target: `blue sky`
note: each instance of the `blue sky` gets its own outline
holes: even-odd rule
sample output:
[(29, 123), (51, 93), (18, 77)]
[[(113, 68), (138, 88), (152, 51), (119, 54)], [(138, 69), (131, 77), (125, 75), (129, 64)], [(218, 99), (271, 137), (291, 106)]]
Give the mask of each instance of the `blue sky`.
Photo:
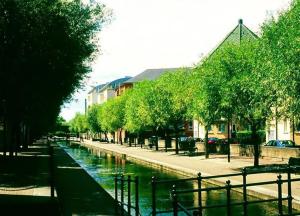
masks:
[(258, 34), (264, 21), (272, 15), (276, 17), (279, 11), (288, 7), (290, 0), (101, 0), (105, 5), (112, 10), (113, 14), (112, 22), (104, 27), (99, 35), (101, 52), (91, 64), (92, 68), (90, 78), (85, 80), (86, 87), (74, 94), (73, 101), (62, 108), (61, 115), (68, 120), (72, 118), (76, 112), (84, 112), (84, 98), (92, 86), (110, 81), (126, 76), (134, 76), (146, 69), (153, 68), (191, 66), (199, 62), (201, 56), (205, 55), (218, 45), (223, 38), (237, 25), (239, 19), (243, 19), (245, 25)]

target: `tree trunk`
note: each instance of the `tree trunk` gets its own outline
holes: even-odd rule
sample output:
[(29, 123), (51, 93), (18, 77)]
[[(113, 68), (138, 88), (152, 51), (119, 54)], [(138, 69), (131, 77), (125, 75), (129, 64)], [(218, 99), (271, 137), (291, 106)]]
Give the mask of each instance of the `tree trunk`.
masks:
[(292, 122), (292, 139), (295, 143), (295, 118), (293, 115)]
[(121, 146), (122, 144), (123, 146), (122, 135), (122, 128), (120, 128), (119, 137)]
[(204, 145), (205, 149), (205, 158), (208, 159), (209, 157), (209, 153), (208, 138), (208, 125), (205, 125), (205, 141)]
[(167, 142), (169, 142), (169, 136), (167, 130), (165, 130), (165, 152), (167, 152)]
[(109, 142), (107, 135), (107, 132), (104, 132), (106, 142)]
[(228, 133), (227, 134), (228, 137), (227, 138), (228, 152), (228, 157), (227, 160), (228, 158), (228, 163), (230, 163), (230, 155), (231, 157), (230, 152), (231, 154), (230, 149), (230, 119), (228, 119), (227, 130)]
[(176, 141), (175, 142), (175, 153), (178, 154), (179, 154), (179, 140), (178, 135), (178, 131), (176, 128), (175, 137)]
[(278, 125), (277, 110), (277, 105), (275, 108), (275, 139), (278, 140)]
[(28, 125), (25, 125), (24, 137), (24, 141), (23, 148), (25, 150), (27, 150), (30, 143), (30, 129)]
[(257, 130), (257, 124), (255, 123), (254, 122), (251, 126), (251, 137), (254, 148), (254, 165), (255, 167), (259, 166), (259, 158), (260, 154), (259, 149), (258, 137)]
[(4, 129), (3, 144), (3, 156), (5, 157), (7, 153), (7, 135), (8, 137), (7, 130), (7, 122), (5, 118), (4, 121)]
[(8, 133), (8, 141), (7, 139), (8, 143), (8, 146), (9, 156), (12, 157), (14, 152), (15, 136), (15, 134), (14, 125), (10, 123), (8, 123), (7, 131)]
[(20, 148), (21, 142), (21, 128), (19, 123), (18, 125), (17, 123), (15, 132), (16, 140), (14, 150), (14, 154), (16, 157)]

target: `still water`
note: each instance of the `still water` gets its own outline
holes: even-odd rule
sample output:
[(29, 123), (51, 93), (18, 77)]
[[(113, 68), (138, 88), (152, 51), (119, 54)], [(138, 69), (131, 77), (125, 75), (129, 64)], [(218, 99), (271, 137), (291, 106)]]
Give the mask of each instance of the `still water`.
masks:
[[(114, 175), (117, 174), (131, 175), (133, 177), (138, 175), (140, 183), (139, 189), (140, 193), (140, 207), (141, 215), (146, 216), (150, 215), (151, 211), (151, 177), (155, 176), (161, 179), (174, 179), (187, 178), (170, 172), (149, 167), (130, 162), (125, 160), (120, 157), (116, 157), (105, 153), (83, 147), (75, 144), (67, 145), (61, 143), (61, 145), (69, 155), (75, 159), (98, 183), (114, 197)], [(158, 210), (164, 210), (171, 209), (170, 190), (172, 186), (171, 184), (158, 185), (156, 204), (157, 203)], [(251, 205), (248, 207), (249, 211), (248, 215), (263, 216), (278, 215), (277, 207), (276, 203), (263, 203), (259, 204)], [(222, 204), (226, 203), (226, 191), (209, 191), (201, 194), (203, 198), (202, 204), (206, 206), (209, 205)], [(197, 206), (197, 193), (183, 196), (180, 197), (180, 202), (186, 207)], [(226, 208), (211, 208), (203, 211), (203, 215), (208, 216), (219, 216), (226, 215)], [(186, 182), (176, 186), (179, 188), (183, 189), (196, 189), (197, 187), (196, 182)], [(236, 192), (231, 192), (232, 202), (237, 202), (242, 200), (242, 195)], [(232, 207), (232, 215), (243, 216), (242, 207)], [(207, 184), (204, 187), (212, 186)], [(254, 199), (249, 196), (249, 200)], [(163, 215), (173, 215), (169, 213)], [(132, 201), (134, 202), (134, 197)]]

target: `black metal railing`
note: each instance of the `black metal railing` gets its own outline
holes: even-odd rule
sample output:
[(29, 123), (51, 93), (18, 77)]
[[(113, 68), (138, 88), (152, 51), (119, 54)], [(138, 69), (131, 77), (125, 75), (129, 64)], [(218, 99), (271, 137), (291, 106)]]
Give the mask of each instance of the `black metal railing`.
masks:
[[(120, 211), (121, 210), (120, 214), (123, 216), (124, 215), (131, 215), (131, 210), (133, 209), (135, 213), (134, 216), (138, 216), (140, 215), (139, 202), (139, 180), (136, 176), (133, 180), (129, 174), (128, 176), (120, 175), (121, 176), (116, 175), (115, 178), (115, 199), (117, 203), (118, 204), (116, 205), (121, 207)], [(126, 203), (125, 198), (126, 188), (127, 190), (127, 201)], [(134, 204), (132, 204), (132, 195), (134, 195)], [(134, 184), (134, 194), (132, 190), (132, 188), (132, 184)], [(119, 197), (119, 189), (120, 191), (120, 200)], [(127, 211), (126, 213), (125, 211), (125, 206)], [(118, 211), (118, 210), (119, 209), (115, 210)]]
[(159, 185), (171, 184), (185, 182), (194, 181), (198, 179), (193, 177), (194, 178), (176, 179), (167, 180), (165, 179), (159, 179), (155, 176), (153, 176), (151, 180), (151, 182), (152, 204), (151, 208), (152, 208), (151, 214), (154, 216), (159, 214), (172, 213), (173, 211), (173, 209), (159, 210), (157, 208), (157, 204), (156, 202), (158, 197), (157, 196), (157, 189)]
[[(278, 215), (282, 216), (289, 215), (300, 215), (300, 212), (293, 212), (292, 202), (293, 198), (292, 193), (292, 182), (300, 181), (300, 178), (291, 179), (291, 173), (296, 171), (298, 169), (294, 167), (289, 167), (285, 168), (271, 170), (271, 172), (275, 172), (287, 173), (287, 178), (282, 180), (282, 174), (278, 175), (276, 180), (250, 183), (247, 183), (247, 175), (253, 174), (264, 173), (263, 171), (255, 171), (249, 172), (245, 169), (240, 173), (212, 176), (203, 176), (199, 173), (197, 178), (186, 179), (187, 181), (192, 180), (198, 180), (198, 188), (194, 189), (178, 190), (175, 183), (173, 186), (171, 192), (173, 210), (173, 214), (176, 216), (179, 212), (183, 212), (187, 215), (196, 215), (203, 216), (203, 209), (214, 208), (225, 208), (228, 216), (232, 215), (232, 206), (242, 206), (244, 215), (247, 216), (248, 214), (248, 206), (252, 204), (271, 202), (277, 202)], [(271, 185), (273, 184), (277, 184), (277, 198), (273, 198), (260, 200), (255, 200), (249, 201), (247, 198), (247, 187), (256, 186), (267, 185)], [(226, 190), (226, 203), (222, 204), (203, 206), (202, 203), (202, 192), (212, 191), (213, 190)], [(242, 174), (243, 183), (234, 185), (228, 180), (224, 186), (214, 186), (210, 187), (202, 188), (202, 180), (219, 178), (226, 177), (238, 176)], [(190, 193), (198, 193), (198, 206), (194, 207), (184, 207), (179, 201), (179, 196), (183, 194), (187, 194)], [(243, 199), (241, 202), (232, 202), (231, 191), (242, 187)], [(287, 196), (283, 196), (282, 190), (282, 186), (285, 182), (287, 185)], [(283, 201), (287, 201), (287, 214), (284, 214), (283, 209)], [(153, 215), (160, 212), (154, 211)]]

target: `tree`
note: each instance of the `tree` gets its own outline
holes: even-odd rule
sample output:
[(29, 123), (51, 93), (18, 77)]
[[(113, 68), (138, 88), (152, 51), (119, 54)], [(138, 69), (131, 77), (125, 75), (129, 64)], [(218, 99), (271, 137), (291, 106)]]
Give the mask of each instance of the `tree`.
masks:
[[(125, 128), (131, 132), (139, 133), (145, 130), (152, 130), (155, 135), (158, 136), (158, 131), (163, 130), (168, 127), (168, 122), (170, 118), (171, 112), (171, 98), (169, 93), (164, 86), (160, 85), (158, 81), (154, 80), (155, 81), (144, 81), (139, 83), (135, 85), (126, 103), (126, 123)], [(156, 144), (156, 148), (158, 151), (158, 147)]]
[(192, 88), (191, 92), (193, 93), (192, 95), (193, 101), (191, 105), (188, 109), (188, 113), (200, 122), (204, 126), (205, 130), (205, 157), (208, 158), (209, 156), (208, 141), (208, 130), (209, 126), (215, 122), (215, 121), (220, 119), (220, 111), (219, 109), (221, 97), (220, 88), (219, 90), (220, 77), (216, 76), (216, 72), (214, 69), (214, 64), (211, 59), (207, 58), (202, 61), (198, 66), (194, 68), (192, 83), (191, 81)]
[(87, 119), (85, 115), (80, 113), (76, 113), (74, 118), (69, 122), (70, 128), (71, 131), (77, 133), (83, 133), (87, 132), (88, 128), (88, 126)]
[[(165, 120), (167, 126), (173, 126), (175, 132), (176, 138), (176, 143), (175, 150), (177, 155), (179, 150), (178, 145), (178, 137), (180, 129), (179, 126), (191, 119), (187, 112), (189, 107), (190, 107), (193, 99), (192, 96), (192, 76), (191, 69), (187, 68), (181, 68), (173, 72), (163, 74), (157, 81), (157, 85), (154, 87), (165, 97), (166, 97), (163, 101), (163, 105), (169, 108), (165, 110), (168, 115)], [(159, 97), (158, 100), (162, 100)]]
[[(235, 117), (235, 120), (244, 121), (251, 125), (252, 141), (254, 148), (254, 165), (258, 167), (259, 161), (259, 155), (258, 130), (260, 125), (264, 123), (270, 109), (264, 102), (266, 98), (264, 91), (260, 86), (260, 78), (258, 75), (257, 61), (260, 56), (260, 53), (257, 41), (243, 41), (239, 44), (228, 44), (217, 52), (203, 66), (203, 70), (207, 72), (202, 79), (206, 90), (205, 92), (209, 95), (208, 104), (218, 107), (216, 108), (210, 107), (209, 109), (214, 110), (218, 118), (223, 117), (227, 118), (229, 120)], [(206, 80), (206, 76), (210, 78), (210, 80)]]
[(124, 118), (125, 112), (125, 107), (126, 95), (122, 95), (122, 96), (111, 99), (104, 103), (101, 107), (98, 119), (100, 120), (101, 128), (105, 131), (115, 133), (115, 131), (119, 130), (119, 136), (121, 144), (122, 144), (122, 128), (124, 127), (125, 123), (125, 116)]
[(92, 59), (93, 55), (97, 50), (96, 37), (95, 33), (100, 30), (105, 20), (104, 5), (83, 5), (81, 1), (41, 0), (2, 0), (0, 4), (0, 11), (1, 15), (0, 22), (0, 63), (1, 67), (0, 80), (0, 101), (4, 104), (6, 112), (0, 113), (0, 115), (5, 115), (8, 141), (10, 145), (10, 155), (14, 152), (21, 143), (15, 138), (20, 136), (21, 131), (26, 131), (31, 138), (25, 140), (32, 140), (36, 136), (46, 132), (54, 124), (60, 110), (60, 106), (71, 98), (72, 93), (81, 86), (81, 82), (90, 70), (88, 63)]
[(300, 86), (300, 70), (299, 72), (300, 64), (300, 42), (299, 44), (300, 30), (299, 24), (300, 16), (300, 0), (293, 0), (288, 10), (281, 12), (280, 16), (277, 19), (273, 18), (264, 23), (262, 30), (262, 41), (260, 45), (261, 54), (259, 63), (259, 74), (262, 79), (261, 84), (268, 96), (266, 103), (271, 104), (274, 109), (277, 111), (271, 113), (277, 116), (292, 117), (299, 114), (300, 108), (300, 98), (299, 94)]
[(95, 104), (89, 108), (87, 115), (87, 121), (89, 130), (93, 133), (100, 133), (101, 131), (101, 127), (98, 116), (99, 114), (100, 108), (101, 110), (101, 105), (97, 104)]
[(68, 133), (69, 131), (69, 126), (65, 119), (63, 117), (59, 116), (58, 116), (56, 120), (55, 124), (51, 131), (55, 133), (55, 132), (62, 133)]

